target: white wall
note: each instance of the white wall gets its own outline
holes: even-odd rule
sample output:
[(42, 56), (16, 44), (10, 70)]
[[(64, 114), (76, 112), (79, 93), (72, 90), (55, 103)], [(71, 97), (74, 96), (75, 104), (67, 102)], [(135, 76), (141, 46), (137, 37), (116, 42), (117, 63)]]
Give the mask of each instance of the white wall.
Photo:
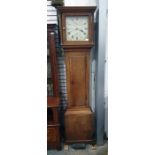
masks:
[(96, 6), (97, 4), (97, 0), (79, 0), (81, 1), (77, 0), (64, 0), (64, 5), (67, 6)]

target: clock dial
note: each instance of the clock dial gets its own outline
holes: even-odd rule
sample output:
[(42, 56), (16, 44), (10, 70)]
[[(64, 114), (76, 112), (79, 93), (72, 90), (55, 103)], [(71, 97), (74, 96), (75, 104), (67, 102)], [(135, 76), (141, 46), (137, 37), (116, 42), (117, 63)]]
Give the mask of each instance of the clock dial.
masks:
[(88, 38), (88, 16), (67, 16), (66, 19), (66, 37), (67, 41), (86, 41), (90, 40)]

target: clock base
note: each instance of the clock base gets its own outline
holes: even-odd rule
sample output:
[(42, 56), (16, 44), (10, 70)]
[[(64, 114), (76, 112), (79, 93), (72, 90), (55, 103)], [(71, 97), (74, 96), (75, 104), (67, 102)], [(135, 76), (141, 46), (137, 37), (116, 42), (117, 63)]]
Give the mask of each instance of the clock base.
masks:
[(90, 109), (88, 108), (81, 108), (79, 109), (67, 109), (66, 113), (65, 114), (65, 127), (66, 139), (66, 143), (72, 144), (73, 143), (92, 143), (93, 141), (92, 137), (93, 135), (93, 123), (92, 125), (93, 119), (93, 115)]

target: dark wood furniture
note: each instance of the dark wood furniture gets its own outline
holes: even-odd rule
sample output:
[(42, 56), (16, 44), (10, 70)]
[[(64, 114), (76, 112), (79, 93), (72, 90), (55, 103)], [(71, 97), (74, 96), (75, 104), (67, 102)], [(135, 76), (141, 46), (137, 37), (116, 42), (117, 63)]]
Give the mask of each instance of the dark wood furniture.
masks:
[(59, 114), (59, 110), (58, 110), (60, 102), (59, 96), (58, 85), (58, 73), (57, 69), (56, 52), (55, 43), (54, 32), (52, 32), (52, 26), (50, 25), (48, 25), (47, 30), (48, 30), (47, 37), (47, 46), (48, 44), (47, 50), (49, 51), (48, 54), (47, 58), (48, 68), (48, 77), (47, 81), (48, 87), (47, 95), (48, 93), (47, 100), (47, 148), (50, 149), (59, 149), (61, 148), (60, 139), (60, 131)]
[(67, 77), (67, 84), (68, 104), (67, 109), (65, 113), (65, 125), (66, 143), (90, 143), (94, 140), (92, 138), (93, 132), (93, 115), (91, 109), (89, 105), (89, 87), (90, 79), (89, 81), (90, 73), (90, 53), (91, 49), (94, 44), (93, 39), (93, 30), (94, 26), (93, 21), (93, 15), (96, 7), (58, 7), (59, 16), (60, 20), (61, 44), (64, 50), (65, 56), (66, 69)]

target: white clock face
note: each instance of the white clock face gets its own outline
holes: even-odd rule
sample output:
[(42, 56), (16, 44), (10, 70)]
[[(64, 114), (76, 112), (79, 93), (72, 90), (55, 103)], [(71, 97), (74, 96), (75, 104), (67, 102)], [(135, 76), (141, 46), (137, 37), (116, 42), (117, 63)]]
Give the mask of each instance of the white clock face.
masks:
[(87, 38), (89, 37), (88, 34), (88, 16), (67, 16), (66, 19), (66, 37), (67, 41), (86, 41), (90, 40)]

